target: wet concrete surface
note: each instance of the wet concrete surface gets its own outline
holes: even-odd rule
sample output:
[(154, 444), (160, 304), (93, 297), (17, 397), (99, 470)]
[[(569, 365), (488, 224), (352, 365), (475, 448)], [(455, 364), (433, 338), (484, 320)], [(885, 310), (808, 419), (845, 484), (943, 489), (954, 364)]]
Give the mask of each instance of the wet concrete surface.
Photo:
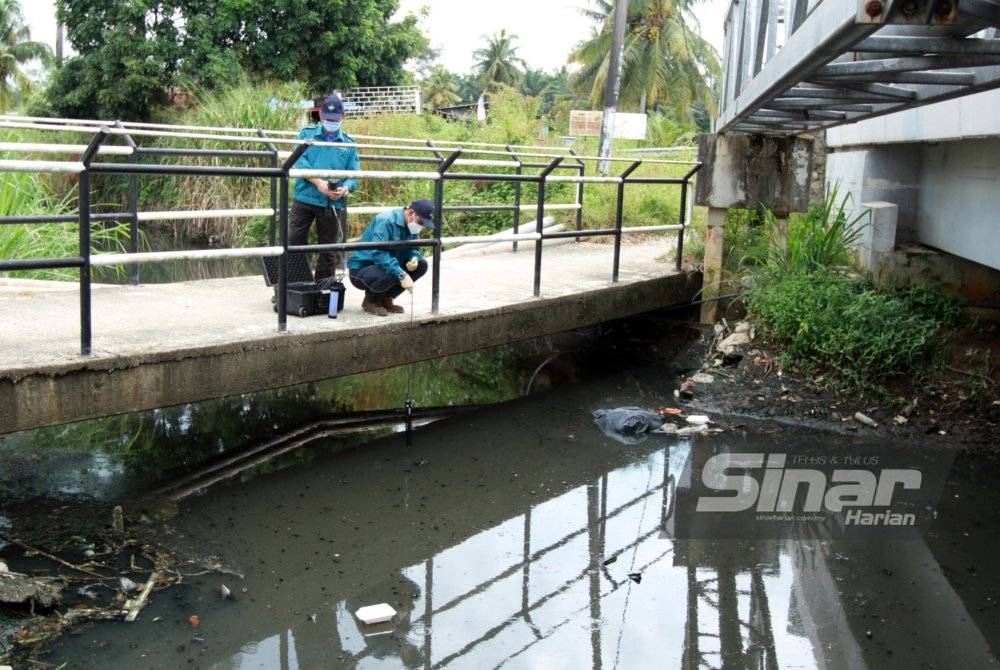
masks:
[[(999, 520), (993, 483), (1000, 469), (994, 453), (953, 453), (935, 519), (926, 533), (908, 539), (889, 533), (869, 539), (678, 540), (665, 531), (676, 487), (693, 455), (751, 448), (794, 449), (803, 441), (868, 454), (879, 453), (882, 442), (719, 417), (727, 432), (711, 436), (654, 435), (637, 445), (623, 445), (600, 432), (589, 417), (593, 409), (629, 405), (657, 407), (670, 401), (661, 369), (641, 365), (418, 430), (411, 448), (398, 434), (337, 454), (319, 445), (296, 464), (220, 486), (183, 502), (166, 538), (184, 553), (215, 557), (246, 574), (244, 580), (218, 575), (195, 577), (157, 595), (135, 624), (92, 624), (57, 642), (43, 661), (72, 668), (851, 668), (996, 668), (995, 650), (1000, 642), (996, 556)], [(390, 624), (368, 628), (352, 615), (359, 607), (385, 601), (399, 612)], [(230, 587), (235, 598), (221, 599), (220, 584)]]

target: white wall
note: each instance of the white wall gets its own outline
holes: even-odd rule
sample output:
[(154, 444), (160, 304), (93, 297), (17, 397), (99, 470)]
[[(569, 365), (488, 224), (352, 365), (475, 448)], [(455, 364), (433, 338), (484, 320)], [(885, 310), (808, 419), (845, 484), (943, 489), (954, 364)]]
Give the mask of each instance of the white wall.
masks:
[(1000, 269), (1000, 136), (986, 139), (923, 145), (921, 159), (920, 189), (918, 195), (916, 230), (918, 239), (928, 245), (996, 269)]
[(1000, 135), (1000, 89), (924, 106), (831, 129), (827, 133), (827, 145), (832, 148), (860, 145), (938, 141)]
[(995, 269), (1000, 269), (1000, 93), (999, 89), (832, 129), (827, 132), (827, 142), (831, 151), (827, 163), (827, 184), (841, 183), (841, 189), (852, 192), (855, 203), (886, 200), (899, 206), (899, 226), (896, 242), (919, 242)]

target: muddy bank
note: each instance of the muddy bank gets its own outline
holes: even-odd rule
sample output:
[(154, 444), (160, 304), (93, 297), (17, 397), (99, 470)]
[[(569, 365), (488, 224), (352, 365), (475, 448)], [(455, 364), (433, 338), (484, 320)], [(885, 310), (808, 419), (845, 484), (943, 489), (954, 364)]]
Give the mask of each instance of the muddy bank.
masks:
[(940, 370), (916, 371), (910, 379), (897, 381), (891, 388), (881, 392), (838, 391), (824, 375), (804, 375), (800, 370), (784, 368), (780, 361), (781, 348), (755, 335), (751, 341), (730, 347), (723, 345), (738, 327), (747, 335), (754, 329), (748, 322), (735, 320), (721, 330), (705, 327), (678, 358), (672, 369), (674, 389), (685, 391), (683, 399), (694, 409), (778, 421), (832, 431), (924, 441), (955, 448), (974, 447), (1000, 448), (1000, 368), (989, 362), (1000, 357), (1000, 336), (995, 325), (984, 325), (955, 335), (945, 356), (945, 364)]

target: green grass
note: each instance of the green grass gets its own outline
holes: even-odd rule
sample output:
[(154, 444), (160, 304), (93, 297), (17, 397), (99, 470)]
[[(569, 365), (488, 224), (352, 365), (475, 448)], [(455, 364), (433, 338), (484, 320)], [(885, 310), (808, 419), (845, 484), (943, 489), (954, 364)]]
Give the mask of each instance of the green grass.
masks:
[[(37, 259), (79, 257), (79, 227), (77, 223), (49, 224), (0, 224), (0, 259)], [(19, 216), (43, 214), (63, 214), (75, 212), (71, 192), (60, 198), (46, 194), (47, 190), (41, 175), (21, 172), (0, 172), (0, 216)], [(121, 251), (126, 248), (129, 232), (128, 224), (94, 224), (91, 229), (91, 249), (97, 251)], [(13, 277), (56, 280), (74, 280), (80, 275), (77, 269), (47, 269), (1, 273)]]

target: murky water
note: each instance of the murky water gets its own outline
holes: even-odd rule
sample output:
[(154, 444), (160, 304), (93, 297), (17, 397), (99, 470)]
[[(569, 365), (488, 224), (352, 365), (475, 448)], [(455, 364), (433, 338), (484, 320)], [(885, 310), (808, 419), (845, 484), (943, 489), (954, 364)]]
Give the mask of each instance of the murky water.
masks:
[[(995, 650), (1000, 641), (998, 570), (995, 561), (1000, 520), (993, 482), (1000, 470), (994, 455), (967, 452), (942, 461), (933, 450), (915, 460), (926, 467), (945, 462), (937, 516), (927, 532), (910, 539), (885, 531), (864, 539), (677, 540), (670, 531), (686, 469), (703, 454), (797, 448), (803, 441), (866, 454), (878, 453), (882, 442), (802, 432), (766, 424), (728, 425), (726, 433), (703, 437), (653, 436), (638, 445), (623, 445), (600, 432), (589, 417), (593, 409), (626, 405), (657, 406), (667, 403), (672, 388), (665, 370), (643, 364), (421, 428), (409, 448), (397, 433), (343, 452), (321, 442), (303, 449), (299, 462), (261, 476), (220, 484), (183, 501), (174, 523), (177, 544), (201, 555), (214, 555), (245, 573), (245, 580), (214, 575), (191, 579), (157, 596), (135, 624), (95, 624), (57, 643), (46, 661), (74, 668), (852, 668), (996, 668)], [(358, 607), (385, 602), (399, 613), (390, 623), (366, 627), (353, 616)], [(219, 585), (231, 588), (235, 598), (222, 600)], [(200, 616), (200, 627), (189, 625), (190, 615)]]

